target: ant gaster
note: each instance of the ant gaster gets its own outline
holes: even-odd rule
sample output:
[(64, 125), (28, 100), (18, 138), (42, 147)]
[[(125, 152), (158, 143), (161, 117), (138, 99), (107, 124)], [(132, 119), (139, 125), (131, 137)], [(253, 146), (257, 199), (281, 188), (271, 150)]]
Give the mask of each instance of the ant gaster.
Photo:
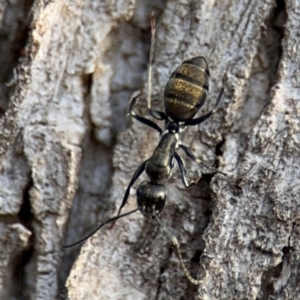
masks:
[[(167, 190), (163, 183), (171, 176), (174, 165), (174, 159), (178, 163), (181, 176), (185, 189), (194, 185), (197, 181), (189, 181), (184, 161), (175, 150), (180, 147), (190, 159), (195, 161), (196, 159), (191, 150), (180, 142), (180, 133), (184, 131), (187, 126), (194, 126), (200, 124), (213, 115), (223, 95), (224, 87), (222, 86), (213, 109), (206, 114), (197, 118), (193, 118), (197, 113), (204, 103), (208, 92), (209, 70), (208, 65), (204, 57), (200, 56), (189, 59), (183, 62), (171, 75), (164, 91), (164, 102), (165, 112), (154, 110), (151, 107), (151, 94), (152, 62), (154, 49), (155, 35), (155, 20), (153, 16), (151, 19), (151, 43), (148, 74), (148, 92), (147, 103), (148, 111), (152, 117), (165, 122), (164, 132), (155, 122), (137, 114), (133, 110), (139, 96), (134, 97), (130, 102), (129, 111), (129, 115), (145, 125), (149, 126), (159, 132), (160, 136), (160, 140), (152, 156), (140, 165), (132, 177), (124, 195), (123, 200), (116, 216), (104, 222), (86, 237), (75, 243), (64, 247), (71, 247), (81, 243), (91, 236), (103, 226), (108, 223), (113, 222), (122, 217), (126, 216), (139, 210), (146, 218), (155, 219), (171, 239), (177, 250), (182, 267), (187, 278), (194, 284), (200, 284), (200, 281), (193, 279), (186, 268), (182, 259), (178, 240), (172, 235), (167, 230), (161, 223), (159, 218), (164, 208), (167, 196)], [(121, 211), (127, 202), (131, 188), (136, 181), (145, 170), (149, 178), (149, 181), (144, 181), (138, 186), (137, 193), (137, 209), (121, 215)]]

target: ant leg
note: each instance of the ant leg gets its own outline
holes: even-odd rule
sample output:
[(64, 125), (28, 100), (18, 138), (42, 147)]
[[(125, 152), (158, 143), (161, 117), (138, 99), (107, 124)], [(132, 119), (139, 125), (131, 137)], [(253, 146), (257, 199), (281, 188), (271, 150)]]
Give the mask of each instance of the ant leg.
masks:
[(136, 102), (139, 95), (138, 95), (131, 100), (129, 108), (129, 113), (127, 114), (131, 116), (140, 122), (154, 129), (160, 133), (160, 135), (161, 135), (163, 131), (162, 130), (157, 124), (150, 120), (146, 118), (136, 114), (133, 110), (133, 108)]
[(197, 159), (190, 149), (186, 146), (182, 144), (179, 145), (179, 146), (185, 153), (190, 159), (196, 162), (197, 162)]
[(186, 170), (184, 162), (180, 156), (175, 152), (174, 155), (176, 160), (177, 160), (179, 167), (182, 179), (183, 185), (184, 183), (185, 188), (189, 188), (195, 185), (197, 183), (194, 181), (189, 182), (189, 179), (188, 179)]
[(129, 184), (125, 192), (122, 202), (118, 211), (117, 217), (118, 216), (119, 216), (123, 207), (124, 207), (127, 202), (129, 196), (130, 190), (130, 189), (135, 182), (143, 172), (145, 170), (145, 166), (148, 160), (146, 160), (141, 164), (135, 172), (131, 179)]
[(185, 121), (184, 125), (187, 126), (192, 126), (197, 125), (203, 122), (212, 116), (215, 112), (219, 104), (222, 97), (223, 97), (224, 91), (224, 87), (225, 75), (222, 80), (222, 87), (220, 91), (215, 104), (212, 110), (210, 111), (206, 114), (198, 118), (193, 119)]
[[(183, 149), (187, 156), (192, 160), (198, 163), (200, 162), (194, 155), (191, 151), (187, 146), (181, 144), (181, 145), (178, 146)], [(204, 166), (215, 173), (219, 173), (225, 176), (226, 176), (226, 174), (222, 172), (217, 170), (217, 169), (213, 167), (209, 167), (209, 166), (202, 162), (201, 162)]]
[(152, 110), (152, 109), (148, 107), (148, 111), (152, 117), (153, 117), (158, 120), (163, 120), (167, 121), (168, 119), (167, 115), (163, 112), (162, 111)]

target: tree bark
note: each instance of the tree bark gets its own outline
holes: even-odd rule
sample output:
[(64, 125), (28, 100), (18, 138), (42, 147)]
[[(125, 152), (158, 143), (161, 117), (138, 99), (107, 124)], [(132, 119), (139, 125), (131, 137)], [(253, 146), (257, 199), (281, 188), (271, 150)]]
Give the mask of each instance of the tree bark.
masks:
[[(0, 299), (291, 299), (300, 299), (298, 280), (300, 227), (298, 209), (300, 203), (300, 147), (299, 118), (300, 114), (299, 31), (300, 4), (296, 0), (278, 1), (218, 1), (170, 0), (149, 4), (145, 1), (100, 1), (66, 0), (47, 3), (41, 1), (10, 4), (0, 3), (2, 67), (0, 74), (1, 93), (0, 146), (1, 163), (0, 224), (1, 235)], [(179, 239), (183, 257), (192, 276), (200, 281), (198, 286), (191, 285), (184, 274), (171, 241), (155, 221), (147, 220), (139, 212), (118, 220), (113, 228), (104, 227), (80, 247), (63, 250), (62, 245), (77, 241), (106, 219), (115, 215), (131, 177), (140, 164), (151, 156), (159, 140), (157, 132), (138, 122), (126, 117), (129, 97), (136, 91), (142, 92), (137, 104), (138, 113), (150, 119), (146, 107), (147, 66), (150, 41), (149, 18), (153, 10), (156, 16), (157, 30), (153, 65), (152, 96), (154, 106), (163, 109), (163, 90), (171, 73), (186, 59), (201, 55), (208, 60), (211, 75), (209, 96), (199, 114), (204, 114), (215, 104), (225, 73), (225, 94), (215, 114), (197, 128), (189, 126), (182, 136), (183, 143), (192, 149), (199, 163), (186, 159), (189, 178), (201, 178), (196, 186), (188, 190), (183, 188), (178, 169), (165, 184), (168, 190), (168, 200), (160, 221)], [(139, 182), (148, 178), (143, 174), (132, 189), (124, 212), (136, 208), (136, 190)], [(24, 21), (15, 23), (18, 16)]]

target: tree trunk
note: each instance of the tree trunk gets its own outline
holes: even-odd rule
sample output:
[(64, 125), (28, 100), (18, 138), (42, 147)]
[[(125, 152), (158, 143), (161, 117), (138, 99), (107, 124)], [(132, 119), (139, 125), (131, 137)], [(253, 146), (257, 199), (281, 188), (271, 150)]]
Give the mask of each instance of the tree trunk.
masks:
[[(0, 3), (1, 34), (0, 107), (2, 113), (0, 146), (1, 164), (0, 222), (1, 236), (0, 295), (1, 299), (201, 299), (300, 299), (299, 276), (300, 220), (297, 209), (300, 204), (300, 134), (299, 130), (300, 96), (299, 1), (202, 1), (189, 0), (154, 2), (150, 5), (147, 1), (93, 1), (73, 0), (32, 3), (28, 1)], [(151, 156), (159, 140), (159, 134), (152, 129), (127, 116), (130, 95), (137, 91), (142, 92), (135, 110), (151, 120), (146, 108), (148, 55), (150, 46), (150, 15), (153, 10), (156, 16), (157, 28), (151, 92), (154, 106), (163, 110), (163, 91), (170, 75), (183, 60), (196, 56), (205, 56), (209, 64), (211, 76), (208, 99), (199, 114), (205, 114), (215, 103), (225, 74), (225, 94), (215, 114), (200, 126), (190, 127), (182, 134), (182, 142), (192, 150), (199, 163), (186, 159), (189, 178), (201, 178), (193, 189), (184, 189), (177, 168), (165, 184), (168, 190), (168, 200), (160, 220), (179, 240), (183, 258), (192, 276), (200, 281), (198, 286), (191, 284), (185, 276), (171, 240), (155, 221), (146, 219), (139, 212), (118, 220), (113, 228), (104, 227), (80, 247), (62, 249), (62, 245), (76, 242), (105, 220), (116, 215), (131, 177), (140, 164)], [(148, 176), (142, 175), (132, 189), (124, 213), (136, 207), (136, 188)]]

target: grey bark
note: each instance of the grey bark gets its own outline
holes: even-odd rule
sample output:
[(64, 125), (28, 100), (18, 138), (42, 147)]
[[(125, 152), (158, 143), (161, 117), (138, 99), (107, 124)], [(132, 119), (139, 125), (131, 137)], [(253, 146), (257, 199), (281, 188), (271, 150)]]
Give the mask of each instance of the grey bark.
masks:
[[(299, 252), (300, 159), (299, 155), (300, 77), (299, 25), (300, 4), (294, 0), (284, 2), (266, 1), (166, 1), (149, 4), (145, 1), (66, 1), (38, 2), (22, 6), (19, 2), (0, 2), (0, 11), (2, 52), (0, 79), (1, 83), (0, 156), (0, 241), (1, 245), (0, 286), (1, 299), (264, 299), (299, 299), (300, 295), (298, 282)], [(139, 213), (117, 221), (113, 229), (103, 228), (81, 247), (64, 250), (61, 246), (80, 239), (97, 225), (116, 213), (130, 179), (139, 165), (152, 154), (159, 138), (157, 133), (136, 121), (126, 118), (129, 97), (136, 91), (142, 91), (137, 110), (147, 117), (146, 102), (147, 65), (150, 40), (149, 19), (152, 9), (156, 13), (157, 31), (153, 68), (152, 104), (163, 109), (163, 89), (171, 72), (185, 59), (202, 54), (209, 62), (211, 76), (209, 97), (199, 113), (204, 114), (214, 103), (221, 86), (221, 79), (226, 73), (225, 94), (215, 115), (197, 128), (188, 128), (183, 137), (184, 144), (190, 147), (199, 160), (198, 164), (186, 160), (190, 178), (201, 177), (197, 186), (188, 191), (184, 189), (177, 169), (167, 183), (168, 201), (160, 221), (179, 239), (183, 256), (192, 275), (202, 282), (197, 287), (190, 284), (184, 275), (171, 242), (155, 222), (146, 219)], [(124, 212), (136, 207), (136, 183)], [(24, 21), (15, 26), (17, 17)], [(214, 172), (215, 165), (221, 173)]]

